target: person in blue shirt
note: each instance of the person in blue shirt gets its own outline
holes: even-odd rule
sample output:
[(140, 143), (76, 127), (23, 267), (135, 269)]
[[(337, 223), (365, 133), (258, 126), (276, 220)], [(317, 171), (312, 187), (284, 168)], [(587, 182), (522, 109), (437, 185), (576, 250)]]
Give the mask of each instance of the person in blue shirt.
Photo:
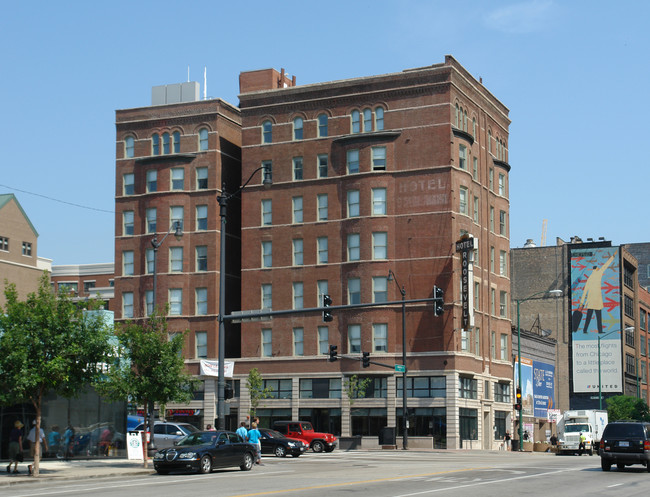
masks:
[(252, 444), (256, 446), (257, 450), (256, 451), (256, 464), (261, 465), (261, 445), (260, 440), (261, 434), (257, 428), (257, 423), (253, 422), (250, 429), (247, 434), (247, 441)]
[(246, 422), (241, 422), (241, 423), (240, 427), (236, 430), (236, 434), (237, 434), (246, 442), (247, 438), (248, 431), (246, 427)]

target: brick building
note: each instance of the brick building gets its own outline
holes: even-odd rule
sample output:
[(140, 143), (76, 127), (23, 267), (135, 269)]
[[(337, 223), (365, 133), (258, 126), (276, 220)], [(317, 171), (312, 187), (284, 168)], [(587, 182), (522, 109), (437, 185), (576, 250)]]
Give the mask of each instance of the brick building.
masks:
[(79, 300), (98, 299), (103, 301), (105, 310), (114, 310), (114, 263), (96, 263), (94, 264), (54, 265), (52, 268), (51, 279), (54, 290), (58, 292), (69, 292), (75, 300)]
[[(410, 445), (494, 449), (512, 425), (512, 389), (508, 201), (508, 109), (449, 55), (442, 63), (392, 74), (300, 86), (288, 76), (271, 69), (240, 74), (240, 104), (242, 120), (242, 178), (246, 178), (261, 166), (272, 173), (272, 188), (262, 188), (262, 174), (242, 191), (242, 309), (297, 310), (322, 306), (323, 294), (331, 295), (334, 306), (399, 302), (403, 285), (406, 300), (430, 299), (435, 284), (445, 291), (445, 314), (434, 318), (431, 301), (406, 304), (407, 389)], [(244, 419), (249, 404), (244, 379), (251, 368), (258, 368), (274, 397), (263, 402), (257, 412), (264, 424), (280, 418), (304, 419), (342, 436), (361, 435), (371, 443), (384, 427), (396, 427), (399, 436), (402, 431), (402, 376), (375, 364), (364, 370), (359, 360), (362, 352), (369, 352), (372, 360), (392, 367), (402, 363), (401, 305), (333, 310), (333, 322), (323, 322), (319, 312), (289, 314), (241, 324), (241, 358), (236, 360), (235, 377), (241, 381), (238, 417)], [(474, 238), (475, 249), (469, 269), (470, 323), (463, 328), (460, 287), (462, 266), (454, 243), (466, 233)], [(346, 386), (353, 374), (371, 379), (364, 398), (349, 400)], [(328, 345), (336, 345), (341, 359), (328, 363)]]

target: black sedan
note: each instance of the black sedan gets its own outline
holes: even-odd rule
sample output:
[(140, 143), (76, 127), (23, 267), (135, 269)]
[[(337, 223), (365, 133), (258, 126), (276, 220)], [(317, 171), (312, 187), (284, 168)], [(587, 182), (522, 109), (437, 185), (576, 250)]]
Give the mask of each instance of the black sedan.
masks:
[(259, 430), (261, 434), (261, 450), (263, 454), (273, 454), (277, 457), (285, 457), (289, 455), (297, 457), (304, 453), (308, 448), (308, 446), (300, 440), (289, 438), (277, 431), (264, 428), (260, 428)]
[(242, 441), (238, 435), (232, 432), (222, 431), (206, 431), (192, 433), (179, 441), (172, 447), (156, 452), (153, 459), (155, 470), (160, 474), (167, 474), (172, 471), (193, 471), (201, 473), (209, 473), (215, 468), (221, 468), (239, 466), (241, 470), (246, 471), (251, 469), (255, 461), (256, 447), (251, 444)]

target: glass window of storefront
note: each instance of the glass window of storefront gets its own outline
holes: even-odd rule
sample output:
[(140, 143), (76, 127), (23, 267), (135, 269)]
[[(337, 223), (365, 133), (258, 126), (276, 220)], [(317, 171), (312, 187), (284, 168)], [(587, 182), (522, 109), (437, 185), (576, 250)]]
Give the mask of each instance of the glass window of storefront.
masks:
[(341, 398), (341, 378), (315, 378), (313, 379), (300, 379), (300, 398)]
[(461, 440), (478, 440), (478, 424), (477, 409), (463, 408), (459, 408), (459, 413), (460, 435)]
[[(434, 376), (430, 377), (407, 377), (407, 397), (424, 398), (429, 398), (446, 397), (446, 382), (444, 376)], [(402, 389), (403, 379), (401, 376), (397, 378), (397, 385), (396, 396), (400, 398), (402, 397)]]
[(263, 387), (264, 389), (268, 388), (270, 391), (268, 398), (277, 399), (290, 399), (292, 396), (292, 379), (271, 379), (269, 380), (263, 380)]
[(308, 421), (312, 423), (314, 430), (322, 432), (331, 433), (339, 437), (341, 433), (341, 408), (301, 408), (299, 411), (299, 421)]
[[(433, 408), (409, 408), (409, 436), (429, 436), (433, 438), (433, 448), (447, 449), (447, 443), (446, 408), (442, 407), (435, 407)], [(396, 408), (397, 428), (397, 435), (401, 437), (403, 432), (402, 417), (402, 408)]]
[(383, 408), (354, 408), (350, 410), (352, 433), (353, 436), (361, 435), (364, 436), (379, 436), (382, 429), (387, 426), (387, 409)]
[(503, 411), (495, 411), (494, 415), (495, 417), (495, 427), (494, 434), (495, 432), (494, 440), (503, 440), (506, 432), (506, 426), (507, 412)]

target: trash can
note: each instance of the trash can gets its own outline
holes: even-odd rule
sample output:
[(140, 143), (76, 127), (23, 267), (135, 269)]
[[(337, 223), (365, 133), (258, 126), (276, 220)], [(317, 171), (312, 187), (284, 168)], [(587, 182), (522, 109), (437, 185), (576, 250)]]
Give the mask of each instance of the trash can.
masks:
[(380, 432), (379, 437), (379, 445), (395, 445), (396, 443), (395, 427), (383, 427)]
[(514, 451), (519, 451), (519, 440), (517, 439), (512, 439), (511, 442), (511, 450)]

